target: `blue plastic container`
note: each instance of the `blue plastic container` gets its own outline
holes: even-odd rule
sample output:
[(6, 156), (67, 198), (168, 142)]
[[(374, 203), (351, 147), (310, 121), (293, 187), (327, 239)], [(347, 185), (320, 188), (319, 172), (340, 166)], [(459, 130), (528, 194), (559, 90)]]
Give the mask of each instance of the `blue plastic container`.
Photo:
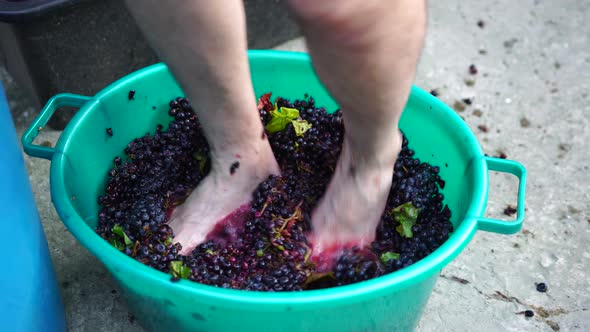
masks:
[(14, 126), (11, 117), (3, 88), (0, 83), (0, 209), (1, 213), (0, 222), (2, 229), (2, 249), (0, 253), (0, 261), (2, 265), (2, 273), (0, 273), (0, 330), (15, 332), (65, 331), (65, 319), (63, 305), (50, 257), (46, 240), (34, 200)]

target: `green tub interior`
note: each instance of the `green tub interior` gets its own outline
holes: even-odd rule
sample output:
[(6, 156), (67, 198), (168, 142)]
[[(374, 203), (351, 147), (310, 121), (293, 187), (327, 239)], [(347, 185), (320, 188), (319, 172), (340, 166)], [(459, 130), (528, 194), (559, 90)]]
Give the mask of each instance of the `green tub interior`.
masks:
[[(80, 110), (64, 132), (57, 145), (51, 168), (51, 187), (54, 203), (63, 221), (76, 238), (108, 268), (118, 282), (131, 310), (143, 326), (150, 330), (243, 331), (311, 330), (324, 331), (387, 331), (412, 329), (417, 323), (440, 270), (464, 248), (477, 228), (476, 218), (481, 216), (486, 202), (488, 178), (482, 151), (472, 133), (458, 116), (441, 102), (424, 91), (414, 87), (400, 124), (418, 158), (441, 168), (440, 175), (447, 182), (444, 189), (445, 203), (449, 205), (456, 230), (444, 245), (428, 257), (401, 271), (369, 281), (333, 289), (292, 293), (259, 293), (219, 289), (186, 281), (172, 284), (167, 275), (147, 267), (119, 252), (94, 233), (98, 213), (97, 196), (103, 193), (106, 175), (116, 154), (122, 156), (124, 147), (132, 139), (153, 132), (157, 124), (166, 125), (170, 120), (167, 103), (172, 99), (183, 94), (165, 66), (159, 64), (132, 74), (114, 83), (97, 95)], [(255, 51), (250, 53), (251, 70), (256, 97), (267, 92), (290, 99), (301, 98), (307, 93), (314, 97), (317, 105), (325, 106), (327, 110), (334, 111), (338, 107), (316, 78), (306, 55), (294, 53)], [(128, 100), (128, 90), (136, 90), (135, 99)], [(114, 135), (110, 137), (105, 134), (105, 128), (112, 128)]]

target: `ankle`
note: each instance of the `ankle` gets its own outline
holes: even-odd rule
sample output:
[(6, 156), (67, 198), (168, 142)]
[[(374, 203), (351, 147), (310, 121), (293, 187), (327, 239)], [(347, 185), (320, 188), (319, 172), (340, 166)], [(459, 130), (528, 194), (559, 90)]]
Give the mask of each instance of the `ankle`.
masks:
[(401, 150), (403, 139), (399, 130), (395, 130), (394, 134), (381, 138), (373, 138), (369, 139), (365, 138), (357, 140), (347, 135), (345, 135), (340, 159), (344, 166), (357, 170), (393, 169), (396, 160)]
[(248, 177), (254, 179), (262, 180), (272, 174), (277, 175), (280, 173), (279, 168), (267, 140), (262, 142), (251, 144), (244, 144), (225, 147), (222, 151), (211, 151), (212, 167), (213, 171), (217, 174), (232, 177)]

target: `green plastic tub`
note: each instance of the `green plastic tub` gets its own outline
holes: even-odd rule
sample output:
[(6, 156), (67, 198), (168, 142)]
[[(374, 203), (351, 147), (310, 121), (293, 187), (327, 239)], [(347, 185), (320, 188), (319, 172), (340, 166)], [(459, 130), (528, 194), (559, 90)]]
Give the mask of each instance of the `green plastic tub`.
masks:
[[(148, 331), (409, 331), (415, 328), (441, 270), (463, 250), (477, 230), (509, 234), (520, 230), (524, 216), (525, 181), (526, 171), (518, 162), (485, 157), (475, 137), (462, 120), (442, 102), (417, 87), (413, 87), (400, 126), (419, 158), (441, 168), (440, 174), (447, 181), (443, 193), (450, 208), (455, 229), (448, 241), (432, 254), (409, 267), (382, 277), (351, 285), (329, 289), (289, 293), (267, 293), (221, 289), (184, 280), (173, 284), (168, 275), (148, 267), (121, 253), (94, 233), (98, 212), (97, 197), (102, 194), (107, 173), (115, 156), (122, 155), (125, 145), (133, 139), (155, 131), (156, 125), (169, 123), (168, 102), (183, 93), (164, 64), (157, 64), (131, 74), (115, 82), (93, 97), (65, 94), (56, 95), (47, 104), (23, 137), (23, 147), (29, 155), (51, 160), (51, 194), (56, 210), (71, 233), (111, 272), (127, 302), (130, 310)], [(338, 107), (315, 76), (307, 54), (272, 51), (251, 51), (249, 55), (253, 84), (257, 96), (267, 92), (289, 98), (302, 98), (307, 92), (330, 111)], [(513, 221), (501, 221), (484, 217), (488, 193), (488, 171), (498, 171), (515, 175), (519, 179), (517, 219)], [(54, 148), (33, 145), (33, 141), (55, 111), (64, 106), (79, 107), (79, 111), (67, 126)], [(128, 100), (128, 90), (136, 90), (135, 99)], [(112, 128), (114, 136), (108, 137), (105, 128)]]

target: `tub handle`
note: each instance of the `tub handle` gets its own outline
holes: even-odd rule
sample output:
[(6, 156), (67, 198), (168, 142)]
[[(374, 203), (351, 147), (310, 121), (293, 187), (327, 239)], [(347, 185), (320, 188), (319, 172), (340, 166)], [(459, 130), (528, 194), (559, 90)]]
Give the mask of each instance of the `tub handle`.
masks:
[(53, 155), (55, 152), (55, 148), (33, 144), (33, 142), (40, 132), (45, 126), (55, 111), (64, 106), (70, 106), (80, 108), (93, 97), (64, 93), (53, 96), (46, 104), (32, 123), (27, 129), (23, 135), (21, 140), (24, 150), (29, 156), (51, 160)]
[(482, 217), (477, 218), (478, 222), (478, 229), (482, 230), (504, 234), (512, 234), (521, 230), (525, 212), (525, 198), (526, 176), (526, 170), (523, 165), (515, 161), (508, 160), (490, 157), (484, 157), (484, 160), (487, 165), (488, 171), (495, 171), (512, 174), (518, 178), (519, 182), (517, 202), (517, 215), (515, 220), (511, 221), (505, 221), (497, 219)]

